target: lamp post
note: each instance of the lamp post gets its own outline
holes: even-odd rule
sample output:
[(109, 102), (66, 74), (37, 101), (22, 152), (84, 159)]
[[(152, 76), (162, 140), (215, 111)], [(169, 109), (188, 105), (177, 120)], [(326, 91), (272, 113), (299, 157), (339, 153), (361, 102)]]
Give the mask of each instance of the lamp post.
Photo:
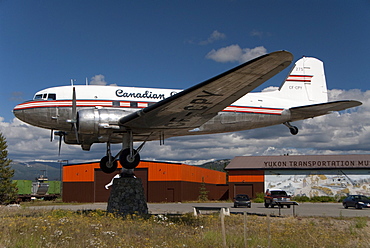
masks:
[(68, 160), (58, 160), (58, 161), (60, 164), (60, 192), (62, 197), (62, 185), (63, 181), (62, 174), (62, 170), (63, 166), (62, 168), (62, 163), (68, 164)]

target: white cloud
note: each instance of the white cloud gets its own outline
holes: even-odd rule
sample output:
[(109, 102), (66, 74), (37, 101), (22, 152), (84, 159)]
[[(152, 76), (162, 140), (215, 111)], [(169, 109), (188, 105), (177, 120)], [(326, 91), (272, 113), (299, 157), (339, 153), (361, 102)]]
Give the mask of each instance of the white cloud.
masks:
[(226, 35), (225, 34), (220, 32), (216, 30), (214, 31), (213, 31), (211, 35), (207, 38), (209, 39), (199, 42), (200, 45), (207, 45), (212, 43), (216, 41), (226, 39)]
[(217, 41), (226, 39), (226, 34), (222, 33), (217, 30), (214, 30), (207, 39), (203, 40), (198, 39), (194, 38), (187, 40), (186, 43), (198, 45), (207, 45), (213, 43)]
[(236, 45), (232, 45), (225, 47), (221, 48), (217, 50), (214, 49), (207, 54), (206, 57), (207, 59), (211, 59), (217, 62), (236, 62), (243, 63), (250, 60), (265, 54), (267, 53), (267, 49), (262, 46), (256, 47), (252, 49), (248, 48), (246, 48), (242, 49), (239, 45), (235, 44)]
[[(292, 124), (298, 126), (299, 131), (298, 135), (293, 136), (285, 126), (281, 125), (232, 133), (197, 136), (176, 137), (165, 140), (165, 144), (160, 146), (158, 141), (148, 142), (141, 152), (141, 158), (148, 160), (184, 162), (190, 164), (198, 164), (203, 162), (217, 159), (232, 158), (236, 156), (243, 156), (296, 154), (359, 154), (370, 153), (370, 91), (346, 90), (329, 90), (330, 100), (355, 99), (363, 102), (363, 106), (337, 113), (297, 122)], [(6, 122), (0, 116), (0, 130), (7, 139), (9, 155), (11, 159), (19, 161), (28, 161), (38, 159), (54, 160), (65, 159), (71, 162), (80, 162), (94, 160), (98, 160), (105, 155), (105, 144), (94, 144), (90, 152), (82, 151), (80, 146), (76, 146), (63, 144), (61, 156), (58, 158), (58, 137), (50, 143), (50, 131), (28, 125), (16, 119), (10, 122)], [(114, 145), (111, 149), (117, 153), (121, 145)]]
[(101, 74), (97, 75), (96, 75), (91, 78), (90, 85), (107, 85), (107, 82), (105, 80), (105, 76)]

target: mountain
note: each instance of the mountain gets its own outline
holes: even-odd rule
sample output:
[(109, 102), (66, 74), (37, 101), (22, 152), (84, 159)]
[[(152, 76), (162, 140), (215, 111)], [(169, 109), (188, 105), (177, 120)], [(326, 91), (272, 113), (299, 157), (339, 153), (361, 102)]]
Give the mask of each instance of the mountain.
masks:
[(199, 167), (210, 169), (218, 171), (225, 172), (224, 168), (230, 163), (231, 159), (220, 159), (222, 160), (217, 160), (205, 163), (201, 165), (196, 165)]
[(57, 162), (41, 162), (37, 161), (29, 162), (21, 162), (13, 161), (11, 164), (12, 169), (16, 170), (15, 171), (14, 175), (13, 180), (30, 180), (35, 181), (35, 179), (41, 175), (43, 175), (47, 177), (50, 181), (59, 181), (61, 177), (61, 171), (60, 169), (61, 163)]

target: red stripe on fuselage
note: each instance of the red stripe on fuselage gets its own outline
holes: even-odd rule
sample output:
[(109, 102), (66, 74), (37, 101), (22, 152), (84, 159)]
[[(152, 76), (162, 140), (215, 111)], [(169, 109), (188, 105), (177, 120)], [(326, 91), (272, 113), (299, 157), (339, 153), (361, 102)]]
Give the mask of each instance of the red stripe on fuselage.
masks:
[[(137, 107), (130, 107), (130, 101), (119, 101), (121, 106), (113, 106), (112, 103), (117, 101), (101, 100), (76, 100), (76, 107), (105, 107), (128, 108), (144, 108), (148, 106), (148, 102), (137, 102)], [(37, 108), (59, 108), (57, 107), (63, 108), (67, 107), (72, 108), (72, 101), (66, 100), (61, 100), (59, 101), (32, 101), (23, 103), (16, 106), (13, 110), (21, 110)], [(278, 108), (249, 107), (249, 106), (229, 106), (222, 111), (227, 112), (250, 113), (259, 114), (263, 114), (280, 115), (284, 109)]]

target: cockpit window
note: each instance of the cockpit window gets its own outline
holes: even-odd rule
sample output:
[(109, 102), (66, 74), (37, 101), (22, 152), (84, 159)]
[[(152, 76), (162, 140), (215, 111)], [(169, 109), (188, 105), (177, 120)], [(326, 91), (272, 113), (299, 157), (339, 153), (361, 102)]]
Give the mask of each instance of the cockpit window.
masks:
[(35, 95), (34, 100), (56, 100), (56, 95), (55, 93), (51, 93), (47, 94), (45, 93), (43, 94), (39, 94)]
[(53, 93), (49, 93), (47, 99), (48, 100), (56, 100), (56, 94)]
[(34, 100), (42, 99), (42, 94), (37, 94), (39, 95), (35, 95)]

